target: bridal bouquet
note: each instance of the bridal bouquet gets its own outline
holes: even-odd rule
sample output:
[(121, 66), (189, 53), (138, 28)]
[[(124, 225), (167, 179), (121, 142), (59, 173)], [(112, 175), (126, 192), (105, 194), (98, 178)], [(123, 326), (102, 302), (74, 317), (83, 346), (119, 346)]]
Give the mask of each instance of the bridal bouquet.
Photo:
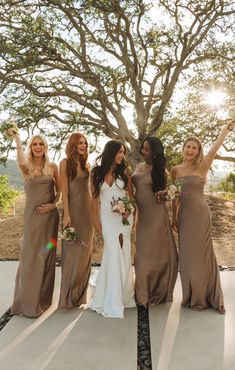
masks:
[(174, 184), (169, 185), (166, 190), (163, 190), (158, 192), (154, 194), (156, 198), (159, 202), (170, 201), (171, 201), (179, 197), (184, 194), (181, 190), (181, 184), (182, 183), (178, 182), (174, 185)]
[(6, 122), (1, 124), (0, 128), (0, 132), (8, 139), (13, 139), (12, 136), (10, 136), (7, 132), (8, 129), (13, 129), (14, 133), (18, 133), (18, 128), (17, 124), (11, 121), (6, 121)]
[(125, 225), (130, 225), (128, 218), (129, 215), (134, 213), (135, 209), (135, 201), (132, 199), (130, 199), (126, 196), (122, 197), (117, 199), (116, 201), (114, 197), (113, 197), (111, 202), (111, 208), (113, 212), (117, 213), (122, 216), (122, 224)]

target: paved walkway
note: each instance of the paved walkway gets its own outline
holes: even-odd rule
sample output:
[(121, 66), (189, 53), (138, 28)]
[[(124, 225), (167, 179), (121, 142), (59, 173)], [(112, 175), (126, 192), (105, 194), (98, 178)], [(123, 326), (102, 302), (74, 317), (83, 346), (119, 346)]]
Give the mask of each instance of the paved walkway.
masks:
[(181, 287), (178, 279), (175, 291), (175, 298), (173, 304), (161, 305), (152, 307), (149, 314), (150, 320), (150, 327), (151, 347), (153, 370), (235, 370), (235, 364), (235, 271), (225, 271), (220, 273), (223, 290), (225, 299), (226, 315), (220, 314), (213, 310), (207, 310), (200, 312), (187, 309), (180, 306), (181, 298)]
[[(137, 344), (137, 316), (136, 309), (126, 309), (124, 320), (103, 318), (94, 312), (75, 309), (69, 310), (56, 310), (58, 299), (60, 276), (60, 268), (57, 268), (55, 293), (52, 306), (39, 319), (30, 319), (16, 316), (11, 319), (0, 333), (0, 370), (7, 370), (136, 370)], [(175, 290), (175, 298), (173, 304), (161, 305), (150, 308), (150, 316), (151, 345), (153, 370), (235, 370), (235, 353), (234, 349), (235, 337), (235, 272), (224, 271), (221, 276), (227, 312), (225, 316), (209, 310), (202, 313), (180, 308), (181, 294), (179, 278)], [(12, 262), (0, 262), (0, 315), (10, 306), (14, 287), (14, 277), (18, 263)]]

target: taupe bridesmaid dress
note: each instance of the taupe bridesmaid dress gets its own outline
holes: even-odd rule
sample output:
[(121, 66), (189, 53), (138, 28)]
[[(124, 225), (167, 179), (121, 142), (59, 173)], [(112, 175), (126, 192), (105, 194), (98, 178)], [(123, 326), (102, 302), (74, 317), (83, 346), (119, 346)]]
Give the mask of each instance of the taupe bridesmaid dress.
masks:
[(49, 212), (42, 214), (36, 213), (37, 207), (47, 203), (53, 203), (55, 198), (54, 187), (54, 180), (52, 176), (36, 176), (25, 183), (25, 187), (26, 201), (24, 213), (24, 231), (20, 251), (20, 261), (16, 279), (16, 283), (13, 303), (11, 309), (12, 314), (22, 314), (29, 317), (36, 317), (40, 315), (51, 305), (54, 285), (55, 271), (56, 247), (58, 229), (59, 217), (57, 209), (54, 209)]
[(204, 185), (204, 181), (200, 176), (190, 175), (178, 179), (182, 184), (182, 194), (180, 202), (178, 223), (179, 221), (179, 251), (180, 273), (182, 285), (183, 296), (182, 305), (192, 308), (197, 309), (213, 308), (224, 314), (223, 292), (221, 288), (219, 272), (215, 255), (213, 249), (211, 234), (211, 223), (209, 207), (204, 197), (203, 191)]
[(157, 201), (154, 196), (152, 189), (151, 168), (144, 171), (143, 166), (138, 166), (133, 175), (133, 180), (136, 190), (136, 198), (138, 210), (138, 216), (136, 228), (136, 243), (135, 268), (136, 277), (135, 286), (135, 291), (137, 304), (147, 306), (150, 304), (157, 304), (173, 300), (173, 290), (177, 276), (178, 266), (178, 259), (176, 247), (166, 207), (166, 205)]
[(68, 198), (69, 212), (71, 220), (71, 227), (74, 227), (79, 234), (79, 239), (76, 241), (63, 241), (62, 248), (62, 270), (61, 289), (59, 303), (59, 308), (70, 308), (75, 306), (79, 306), (86, 303), (86, 296), (89, 279), (91, 268), (91, 258), (93, 235), (92, 209), (90, 185), (90, 175), (84, 172), (84, 174), (78, 175), (74, 180), (69, 179), (68, 184)]

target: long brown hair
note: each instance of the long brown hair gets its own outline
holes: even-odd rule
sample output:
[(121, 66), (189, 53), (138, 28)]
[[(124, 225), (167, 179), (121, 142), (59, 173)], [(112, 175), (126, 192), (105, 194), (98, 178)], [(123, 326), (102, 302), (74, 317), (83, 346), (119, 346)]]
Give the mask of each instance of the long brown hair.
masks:
[[(77, 175), (77, 161), (79, 160), (81, 165), (81, 169), (87, 173), (88, 175), (89, 171), (89, 167), (87, 162), (88, 158), (88, 143), (86, 137), (82, 134), (78, 132), (77, 133), (73, 133), (69, 138), (67, 143), (65, 153), (66, 151), (67, 161), (67, 166), (68, 176), (72, 179), (74, 179)], [(79, 156), (78, 157), (78, 153), (77, 149), (80, 138), (84, 138), (86, 142), (86, 150), (84, 154)]]

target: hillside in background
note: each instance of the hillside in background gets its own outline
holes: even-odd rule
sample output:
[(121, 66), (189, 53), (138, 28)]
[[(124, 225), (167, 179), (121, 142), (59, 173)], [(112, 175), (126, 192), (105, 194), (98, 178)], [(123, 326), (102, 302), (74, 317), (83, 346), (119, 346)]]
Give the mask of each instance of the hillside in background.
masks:
[(0, 175), (6, 175), (9, 177), (10, 185), (16, 189), (19, 190), (23, 190), (23, 181), (22, 176), (18, 167), (17, 161), (15, 160), (8, 160), (7, 162), (7, 166), (0, 164)]
[[(15, 188), (18, 190), (23, 190), (23, 180), (16, 160), (11, 159), (7, 161), (7, 165), (6, 167), (1, 164), (0, 165), (0, 175), (7, 175), (9, 176), (10, 184)], [(213, 173), (209, 172), (208, 176), (208, 180), (207, 189), (209, 184), (217, 184), (221, 182), (227, 175), (230, 171), (215, 170)]]

